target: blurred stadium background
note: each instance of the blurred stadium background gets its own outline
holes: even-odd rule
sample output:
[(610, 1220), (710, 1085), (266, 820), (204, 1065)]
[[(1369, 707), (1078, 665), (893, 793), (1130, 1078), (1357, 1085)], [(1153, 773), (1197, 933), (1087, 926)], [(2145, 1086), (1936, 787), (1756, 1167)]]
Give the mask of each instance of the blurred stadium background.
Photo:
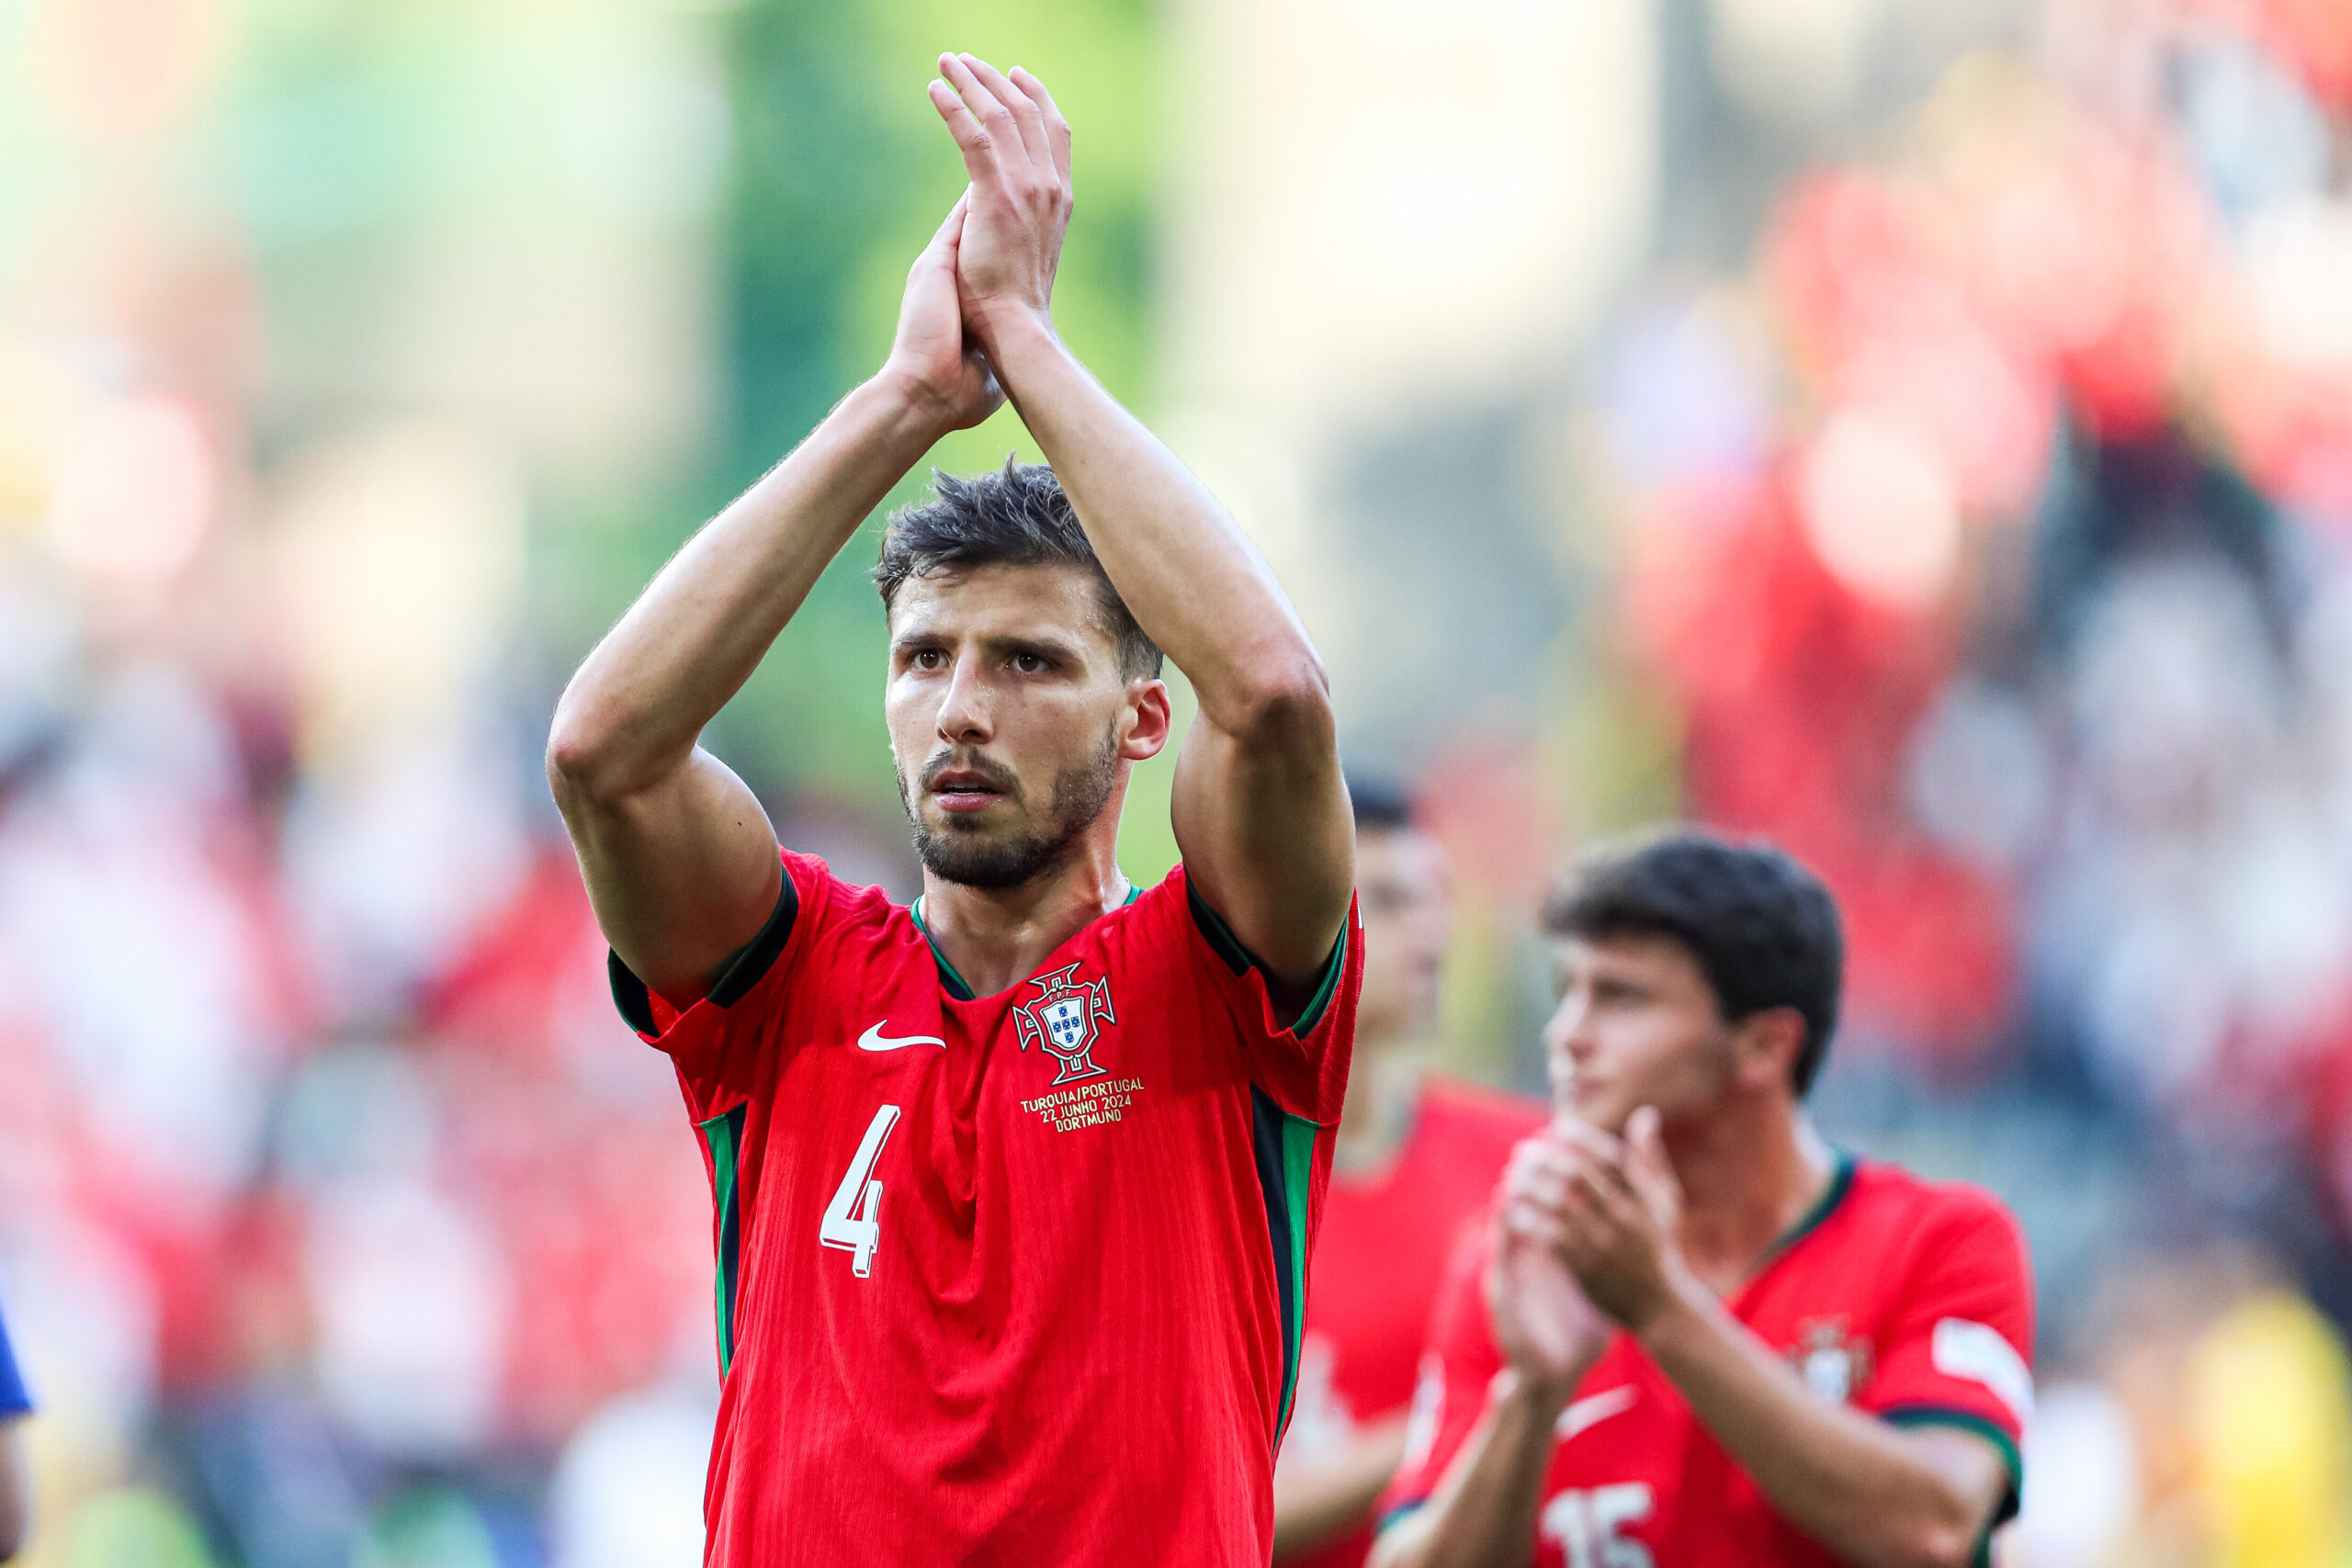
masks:
[[(1544, 994), (1527, 918), (1551, 869), (1592, 836), (1676, 813), (1773, 835), (1827, 873), (1853, 931), (1851, 1015), (1818, 1102), (1833, 1138), (1999, 1190), (2032, 1233), (2043, 1296), (2042, 1405), (2013, 1566), (2352, 1562), (2352, 6), (2340, 0), (16, 0), (0, 7), (0, 1293), (35, 1384), (43, 1568), (691, 1564), (713, 1386), (707, 1192), (666, 1070), (608, 1011), (597, 940), (538, 773), (547, 714), (571, 665), (672, 547), (879, 360), (906, 265), (961, 182), (922, 93), (938, 47), (976, 48), (1045, 75), (1078, 126), (1080, 207), (1059, 289), (1065, 335), (1214, 483), (1277, 562), (1330, 661), (1352, 761), (1408, 779), (1453, 855), (1464, 914), (1439, 1061), (1533, 1089)], [(833, 572), (716, 736), (796, 843), (906, 893), (915, 886), (876, 707), (882, 628), (858, 545)], [(1140, 783), (1122, 852), (1139, 878), (1170, 861), (1162, 765)], [(940, 450), (951, 469), (1030, 450), (1010, 412)]]

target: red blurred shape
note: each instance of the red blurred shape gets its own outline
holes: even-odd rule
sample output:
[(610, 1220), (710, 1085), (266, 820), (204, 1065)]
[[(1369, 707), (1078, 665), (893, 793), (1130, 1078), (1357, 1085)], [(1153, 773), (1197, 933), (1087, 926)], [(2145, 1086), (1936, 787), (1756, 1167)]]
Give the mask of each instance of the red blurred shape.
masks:
[(1747, 526), (1736, 530), (1656, 527), (1638, 546), (1627, 604), (1634, 631), (1683, 696), (1687, 716), (1686, 773), (1692, 817), (1728, 829), (1769, 837), (1815, 868), (1838, 894), (1848, 926), (1849, 1007), (1858, 1023), (1953, 1063), (1971, 1059), (1988, 1043), (2009, 1010), (2011, 913), (2008, 892), (1930, 842), (1911, 822), (1902, 778), (1905, 742), (1953, 668), (1953, 628), (1943, 614), (1898, 617), (1842, 589), (1806, 547), (1783, 476)]

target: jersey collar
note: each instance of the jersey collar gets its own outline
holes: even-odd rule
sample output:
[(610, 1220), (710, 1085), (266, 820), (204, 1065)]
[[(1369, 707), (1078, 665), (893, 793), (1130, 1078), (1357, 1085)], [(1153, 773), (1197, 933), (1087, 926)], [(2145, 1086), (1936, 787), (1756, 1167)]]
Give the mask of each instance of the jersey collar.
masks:
[(1828, 1185), (1811, 1208), (1769, 1247), (1750, 1278), (1761, 1273), (1826, 1222), (1849, 1195), (1853, 1182), (1856, 1162), (1850, 1152), (1835, 1150), (1836, 1159)]
[[(929, 931), (923, 916), (923, 897), (919, 895), (910, 908), (911, 918), (934, 959), (942, 984), (952, 998), (966, 1001), (978, 1000), (977, 994), (939, 948)], [(1128, 894), (1121, 907), (1131, 905), (1141, 896), (1141, 886), (1131, 882)]]
[(968, 1001), (977, 999), (976, 993), (955, 968), (933, 938), (923, 919), (923, 898), (920, 895), (910, 908), (916, 929), (921, 932), (934, 960), (942, 984), (954, 999)]

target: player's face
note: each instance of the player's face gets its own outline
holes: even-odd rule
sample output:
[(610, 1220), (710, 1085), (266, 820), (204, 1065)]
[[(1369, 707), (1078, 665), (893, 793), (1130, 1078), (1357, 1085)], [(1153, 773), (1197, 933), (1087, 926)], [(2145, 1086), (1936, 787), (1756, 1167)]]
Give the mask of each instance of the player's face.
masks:
[(1166, 687), (1159, 681), (1121, 677), (1114, 640), (1104, 625), (1096, 579), (1079, 567), (990, 566), (907, 580), (894, 597), (886, 710), (900, 789), (926, 868), (944, 880), (982, 887), (1016, 886), (1057, 865), (1123, 791), (1127, 762), (1155, 755), (1168, 736)]
[(1656, 1106), (1669, 1124), (1703, 1111), (1732, 1087), (1737, 1065), (1735, 1028), (1722, 1017), (1714, 993), (1698, 962), (1681, 943), (1663, 935), (1628, 934), (1590, 941), (1573, 939), (1554, 944), (1555, 976), (1561, 999), (1544, 1031), (1555, 1108), (1612, 1133), (1621, 1132), (1632, 1111), (1645, 1104)]
[(1364, 942), (1363, 976), (1357, 1017), (1360, 1040), (1422, 1034), (1434, 1025), (1438, 1010), (1440, 972), (1452, 932), (1450, 878), (1443, 851), (1431, 836), (1408, 829), (1377, 829), (1360, 834), (1356, 848), (1357, 886)]

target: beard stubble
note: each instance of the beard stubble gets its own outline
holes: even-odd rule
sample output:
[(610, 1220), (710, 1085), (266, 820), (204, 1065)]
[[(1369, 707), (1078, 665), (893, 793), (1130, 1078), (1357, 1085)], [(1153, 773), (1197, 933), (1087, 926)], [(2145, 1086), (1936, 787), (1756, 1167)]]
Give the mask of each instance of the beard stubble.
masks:
[[(954, 826), (935, 831), (922, 818), (902, 771), (899, 775), (899, 793), (913, 829), (914, 846), (926, 870), (948, 883), (990, 890), (1020, 886), (1065, 861), (1078, 839), (1102, 817), (1117, 777), (1117, 741), (1115, 722), (1088, 757), (1059, 771), (1055, 777), (1045, 821), (1033, 832), (1008, 839), (981, 838), (977, 829)], [(1016, 778), (1000, 765), (967, 759), (962, 765), (979, 768), (1005, 795), (1018, 802), (1022, 796)], [(927, 780), (955, 762), (952, 751), (935, 756), (922, 769)]]

